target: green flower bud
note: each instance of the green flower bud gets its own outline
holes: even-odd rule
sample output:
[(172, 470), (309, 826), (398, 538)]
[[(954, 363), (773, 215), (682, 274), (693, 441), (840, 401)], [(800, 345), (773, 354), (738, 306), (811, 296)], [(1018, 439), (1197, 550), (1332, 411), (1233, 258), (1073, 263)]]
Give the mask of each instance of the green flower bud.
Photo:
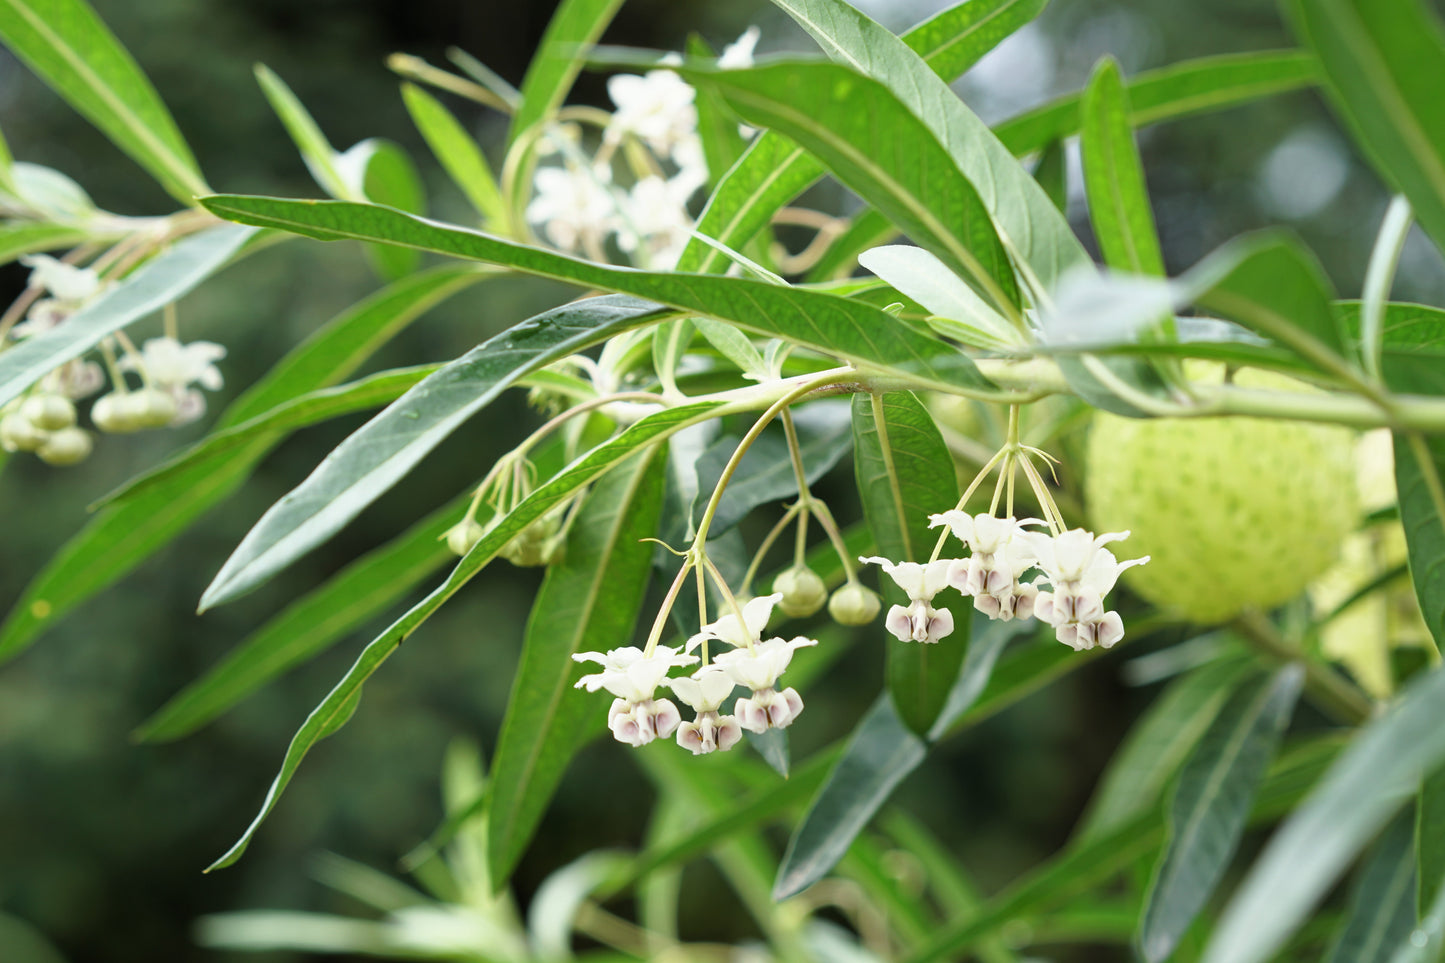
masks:
[(46, 431), (55, 431), (70, 427), (76, 423), (76, 410), (70, 400), (58, 394), (40, 393), (29, 396), (20, 406), (19, 413), (37, 428)]
[(777, 606), (788, 617), (805, 617), (813, 615), (823, 607), (828, 597), (826, 586), (820, 577), (804, 565), (796, 565), (779, 574), (772, 584), (773, 592), (783, 595)]
[(554, 511), (536, 520), (516, 535), (498, 554), (518, 567), (539, 567), (554, 564), (562, 559), (563, 539), (558, 537), (562, 519), (561, 512)]
[(91, 410), (91, 419), (99, 430), (115, 434), (135, 432), (142, 427), (142, 420), (146, 412), (146, 401), (137, 393), (115, 391), (102, 396), (96, 401)]
[(879, 595), (858, 582), (849, 581), (837, 589), (828, 601), (828, 611), (833, 620), (839, 624), (853, 626), (868, 624), (876, 618), (880, 610), (881, 604)]
[(465, 556), (476, 543), (480, 540), (484, 533), (482, 526), (473, 519), (468, 518), (449, 529), (446, 535), (446, 542), (450, 551), (458, 556)]
[(66, 466), (73, 465), (85, 460), (94, 448), (90, 434), (79, 427), (71, 426), (49, 433), (35, 453), (47, 463), (56, 466)]
[(159, 428), (168, 426), (176, 417), (178, 410), (177, 402), (169, 393), (155, 388), (143, 388), (131, 393), (131, 401), (136, 413), (137, 426), (141, 428)]
[(46, 433), (17, 411), (5, 415), (0, 421), (0, 447), (7, 451), (34, 451), (45, 441)]

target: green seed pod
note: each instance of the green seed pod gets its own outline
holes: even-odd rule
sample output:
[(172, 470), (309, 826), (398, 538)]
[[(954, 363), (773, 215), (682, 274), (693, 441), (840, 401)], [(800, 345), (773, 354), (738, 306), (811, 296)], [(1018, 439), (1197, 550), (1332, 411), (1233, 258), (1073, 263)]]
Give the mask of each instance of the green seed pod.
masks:
[(56, 431), (73, 426), (76, 421), (76, 409), (70, 400), (58, 394), (40, 393), (26, 398), (20, 408), (20, 414), (32, 423), (36, 428), (46, 431)]
[(176, 416), (178, 409), (175, 399), (167, 392), (154, 388), (143, 388), (131, 393), (132, 403), (135, 407), (138, 428), (159, 428), (168, 426)]
[(67, 466), (76, 464), (88, 458), (93, 448), (93, 443), (90, 434), (79, 427), (71, 426), (49, 433), (36, 452), (41, 459), (54, 466)]
[(804, 565), (795, 565), (777, 576), (772, 586), (774, 592), (783, 594), (778, 607), (788, 617), (805, 617), (813, 615), (823, 607), (828, 598), (826, 586), (820, 577)]
[(450, 551), (458, 556), (465, 556), (484, 534), (483, 527), (473, 519), (468, 518), (449, 529), (446, 535), (446, 542)]
[(837, 589), (828, 601), (828, 611), (833, 620), (842, 625), (855, 626), (868, 624), (876, 618), (881, 608), (881, 601), (876, 593), (859, 583), (850, 581)]
[(0, 419), (0, 447), (7, 451), (34, 451), (45, 441), (46, 433), (33, 424), (19, 412), (11, 412)]

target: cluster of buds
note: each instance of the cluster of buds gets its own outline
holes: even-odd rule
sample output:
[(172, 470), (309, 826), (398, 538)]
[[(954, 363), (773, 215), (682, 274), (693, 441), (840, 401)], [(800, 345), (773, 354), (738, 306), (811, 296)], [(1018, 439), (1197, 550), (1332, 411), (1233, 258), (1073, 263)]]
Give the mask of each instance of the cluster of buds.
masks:
[[(879, 564), (909, 597), (909, 605), (892, 605), (886, 620), (887, 630), (900, 640), (930, 643), (950, 635), (955, 625), (950, 610), (933, 605), (935, 595), (949, 586), (972, 598), (975, 609), (994, 620), (1037, 618), (1053, 626), (1057, 640), (1075, 649), (1110, 648), (1123, 638), (1124, 628), (1118, 612), (1106, 610), (1104, 600), (1123, 570), (1149, 561), (1147, 557), (1120, 562), (1104, 545), (1127, 537), (1128, 532), (1098, 535), (1079, 528), (1051, 534), (1027, 529), (1045, 523), (1036, 519), (997, 518), (989, 514), (969, 515), (959, 509), (931, 516), (932, 526), (945, 526), (970, 549), (967, 558), (940, 558), (927, 563), (895, 562), (874, 556), (861, 560)], [(1026, 583), (1021, 579), (1035, 568), (1041, 573)]]
[[(575, 685), (590, 691), (605, 689), (616, 697), (609, 712), (609, 727), (617, 740), (637, 747), (675, 733), (678, 744), (696, 754), (729, 750), (741, 740), (743, 730), (759, 733), (789, 727), (803, 709), (803, 701), (795, 689), (778, 685), (797, 648), (816, 645), (818, 641), (804, 637), (760, 639), (781, 596), (776, 594), (756, 598), (700, 629), (681, 649), (652, 645), (647, 652), (630, 646), (603, 653), (580, 653), (573, 656), (576, 661), (601, 663), (604, 671), (582, 677)], [(693, 719), (685, 722), (673, 701), (655, 696), (656, 687), (664, 685), (695, 713)], [(690, 676), (670, 678), (669, 673), (674, 666), (690, 666), (701, 661), (693, 652), (702, 648), (701, 665)], [(714, 640), (733, 646), (708, 662), (706, 645)], [(735, 700), (730, 714), (723, 707), (739, 686), (749, 691)]]
[[(472, 502), (463, 518), (440, 536), (454, 555), (465, 556), (502, 519), (527, 497), (532, 489), (532, 466), (520, 449), (500, 460), (477, 487)], [(564, 555), (569, 502), (565, 502), (556, 506), (514, 535), (496, 553), (518, 567), (542, 567), (560, 562)], [(493, 507), (492, 522), (484, 526), (475, 519), (483, 501)]]

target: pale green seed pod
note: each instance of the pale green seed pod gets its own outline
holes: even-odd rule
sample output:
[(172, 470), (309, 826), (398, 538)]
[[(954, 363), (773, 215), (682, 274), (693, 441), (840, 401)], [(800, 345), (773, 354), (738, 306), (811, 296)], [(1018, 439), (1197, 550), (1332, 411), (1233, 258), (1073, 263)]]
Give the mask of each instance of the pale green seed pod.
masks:
[(47, 433), (38, 428), (16, 410), (0, 418), (0, 447), (9, 452), (20, 451), (35, 451), (44, 441)]
[(49, 393), (38, 393), (26, 398), (18, 411), (37, 428), (46, 431), (56, 431), (73, 426), (76, 421), (76, 411), (72, 402), (63, 396)]
[(468, 518), (449, 529), (446, 535), (446, 542), (450, 551), (458, 556), (465, 556), (484, 534), (483, 527), (473, 519)]
[(71, 426), (50, 433), (36, 451), (37, 456), (53, 466), (67, 466), (76, 464), (88, 458), (94, 448), (90, 434), (79, 427)]
[(876, 618), (881, 608), (881, 601), (876, 593), (859, 583), (850, 581), (837, 589), (828, 601), (828, 611), (833, 620), (842, 625), (855, 626), (868, 624)]
[(828, 599), (828, 593), (824, 582), (815, 572), (803, 565), (796, 565), (780, 573), (775, 579), (772, 586), (774, 592), (783, 594), (778, 606), (785, 615), (795, 618), (811, 616), (820, 610)]

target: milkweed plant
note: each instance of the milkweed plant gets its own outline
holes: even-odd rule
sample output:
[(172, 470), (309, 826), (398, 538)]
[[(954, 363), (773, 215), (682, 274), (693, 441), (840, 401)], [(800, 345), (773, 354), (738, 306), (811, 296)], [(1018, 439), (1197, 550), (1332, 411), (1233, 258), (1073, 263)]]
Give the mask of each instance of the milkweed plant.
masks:
[[(427, 218), (412, 159), (381, 138), (338, 152), (280, 77), (260, 66), (257, 79), (324, 196), (293, 200), (213, 192), (153, 87), (84, 0), (2, 0), (0, 35), (11, 51), (177, 199), (179, 212), (141, 218), (103, 212), (65, 174), (0, 153), (0, 253), (30, 270), (26, 289), (0, 316), (0, 444), (10, 456), (81, 472), (94, 447), (210, 417), (211, 433), (125, 485), (29, 585), (0, 630), (0, 658), (14, 658), (74, 606), (175, 537), (293, 431), (352, 412), (377, 410), (253, 525), (200, 598), (201, 610), (238, 600), (329, 539), (505, 391), (525, 391), (536, 419), (527, 438), (484, 470), (469, 493), (371, 558), (377, 613), (431, 578), (432, 591), (361, 648), (353, 666), (301, 724), (255, 819), (212, 869), (240, 860), (314, 745), (343, 727), (388, 657), (425, 649), (429, 617), (490, 565), (546, 568), (523, 639), (512, 693), (489, 766), (457, 755), (447, 762), (448, 821), (410, 860), (434, 896), (301, 939), (299, 915), (232, 913), (202, 923), (207, 942), (469, 960), (562, 959), (1025, 960), (1058, 943), (1103, 943), (1147, 961), (1440, 960), (1445, 942), (1445, 574), (1445, 309), (1389, 299), (1407, 232), (1445, 243), (1445, 30), (1418, 0), (1284, 0), (1297, 48), (1204, 58), (1129, 77), (1105, 57), (1081, 90), (989, 127), (949, 85), (1040, 10), (1045, 0), (964, 0), (897, 36), (842, 0), (772, 0), (817, 42), (809, 53), (758, 56), (756, 27), (723, 47), (661, 53), (595, 45), (621, 0), (563, 0), (519, 89), (460, 52), (453, 71), (401, 53), (389, 61), (416, 129), (473, 210), (462, 224)], [(1302, 89), (1316, 91), (1395, 198), (1379, 223), (1360, 298), (1342, 300), (1310, 251), (1286, 230), (1240, 236), (1175, 277), (1166, 276), (1136, 144), (1136, 128)], [(1146, 645), (1151, 679), (1169, 681), (1120, 747), (1065, 847), (993, 894), (888, 797), (936, 746), (1103, 653)], [(324, 325), (213, 419), (206, 399), (227, 377), (226, 346), (189, 337), (177, 300), (234, 262), (272, 244), (356, 240), (386, 286)], [(686, 808), (631, 852), (599, 850), (552, 873), (521, 916), (507, 885), (570, 761), (600, 737), (626, 744), (661, 796)], [(454, 293), (518, 273), (571, 284), (573, 297), (444, 363), (350, 378), (404, 324)], [(757, 938), (735, 947), (689, 943), (643, 894), (658, 874), (711, 855), (756, 921)], [(198, 728), (285, 668), (249, 642), (159, 710), (140, 735), (168, 739)], [(808, 711), (821, 669), (843, 658), (878, 690), (867, 714), (842, 724)], [(322, 625), (361, 585), (349, 570), (315, 591), (287, 628), (338, 643), (361, 617)], [(1098, 265), (1062, 214), (1075, 141)], [(129, 558), (80, 584), (74, 566), (120, 531), (140, 531)], [(460, 105), (508, 117), (506, 144), (489, 157), (453, 111)], [(606, 70), (610, 108), (567, 103), (581, 70)], [(848, 215), (799, 200), (825, 178), (857, 197)], [(804, 728), (821, 751), (792, 761), (788, 739)], [(890, 873), (882, 851), (904, 854), (917, 872)], [(1267, 841), (1240, 852), (1247, 828)]]

